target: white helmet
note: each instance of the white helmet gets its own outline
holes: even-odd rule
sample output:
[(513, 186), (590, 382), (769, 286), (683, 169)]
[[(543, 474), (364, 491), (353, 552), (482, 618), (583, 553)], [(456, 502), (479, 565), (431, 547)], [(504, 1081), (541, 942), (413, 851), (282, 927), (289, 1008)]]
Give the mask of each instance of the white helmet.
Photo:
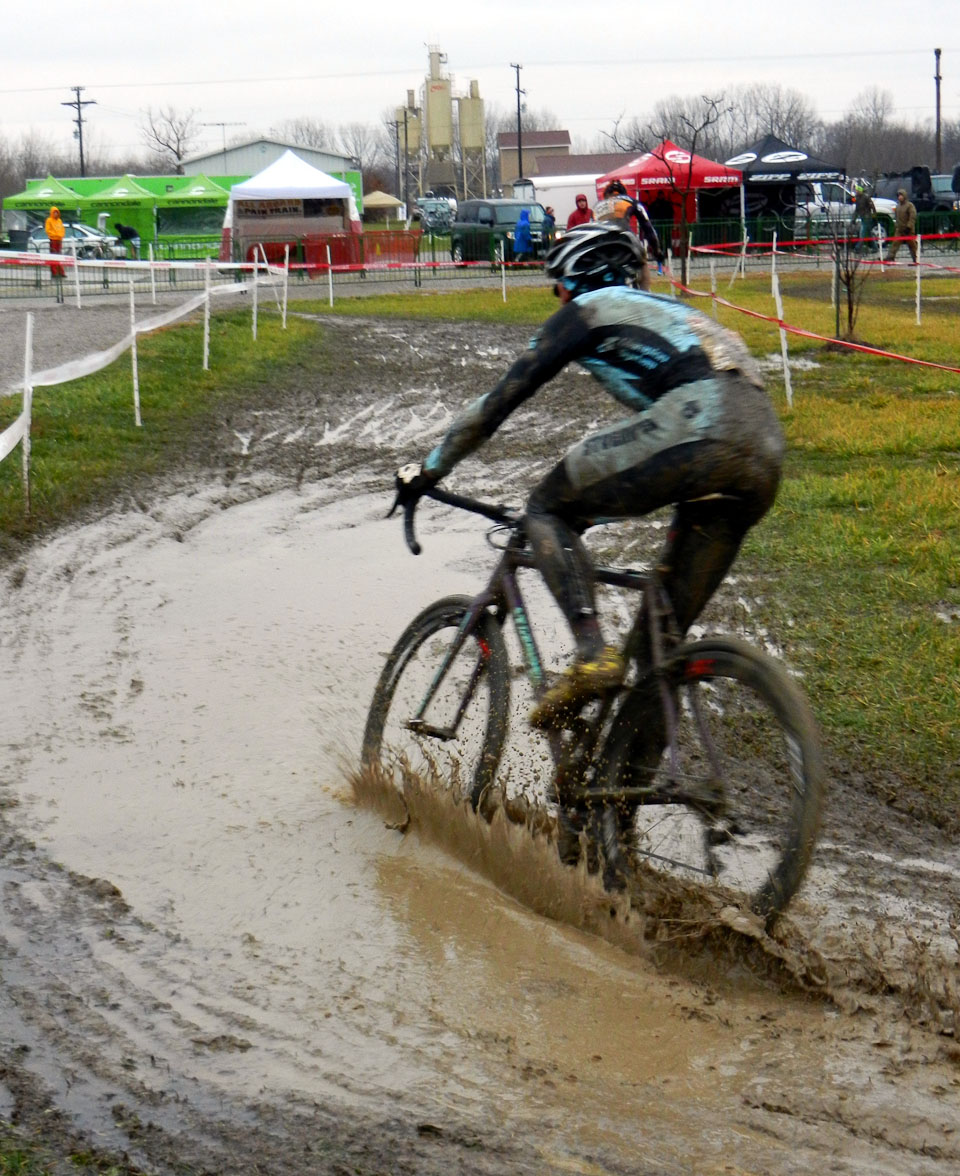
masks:
[(616, 285), (629, 284), (642, 266), (645, 259), (642, 245), (634, 234), (622, 228), (606, 223), (591, 222), (575, 227), (565, 234), (550, 251), (545, 260), (545, 274), (550, 278), (561, 281), (575, 293)]

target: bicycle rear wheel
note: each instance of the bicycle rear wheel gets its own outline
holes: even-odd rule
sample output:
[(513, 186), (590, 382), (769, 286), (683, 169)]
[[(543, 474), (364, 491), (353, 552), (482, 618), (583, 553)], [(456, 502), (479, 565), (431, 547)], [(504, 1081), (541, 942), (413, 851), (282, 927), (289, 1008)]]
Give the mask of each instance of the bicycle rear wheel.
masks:
[(376, 687), (365, 729), (362, 748), (362, 766), (399, 774), (398, 787), (404, 772), (412, 772), (432, 782), (449, 786), (477, 807), (483, 792), (494, 781), (506, 734), (509, 694), (509, 662), (500, 627), (489, 613), (482, 614), (459, 650), (449, 657), (472, 600), (467, 596), (450, 596), (427, 607), (408, 626), (389, 655)]
[(823, 769), (815, 720), (801, 691), (778, 663), (745, 643), (731, 639), (707, 639), (677, 647), (661, 670), (675, 714), (676, 737), (671, 746), (661, 684), (652, 673), (627, 696), (610, 732), (603, 756), (605, 789), (642, 788), (642, 798), (620, 806), (614, 822), (606, 812), (603, 824), (607, 858), (621, 854), (617, 865), (622, 871), (641, 863), (729, 892), (730, 899), (747, 905), (770, 925), (788, 904), (806, 874), (819, 827), (823, 798)]

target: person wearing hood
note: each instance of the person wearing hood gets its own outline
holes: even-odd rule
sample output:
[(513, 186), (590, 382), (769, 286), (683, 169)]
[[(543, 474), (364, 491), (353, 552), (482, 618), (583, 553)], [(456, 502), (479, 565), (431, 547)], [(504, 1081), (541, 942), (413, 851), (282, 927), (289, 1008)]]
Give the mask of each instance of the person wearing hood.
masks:
[(567, 229), (569, 230), (578, 225), (588, 223), (594, 221), (594, 215), (588, 204), (588, 200), (586, 194), (578, 194), (575, 199), (575, 208), (568, 218), (567, 225)]
[[(49, 244), (51, 254), (61, 254), (65, 233), (65, 229), (58, 207), (51, 207), (44, 225)], [(65, 275), (64, 267), (58, 263), (53, 263), (51, 267), (51, 277), (57, 281), (57, 302), (63, 302), (62, 280)]]
[(529, 259), (532, 254), (533, 248), (532, 237), (528, 209), (524, 208), (520, 211), (514, 234), (513, 247), (514, 261), (523, 262)]
[(917, 212), (915, 205), (908, 197), (906, 189), (902, 188), (898, 190), (894, 236), (890, 243), (889, 262), (894, 262), (900, 246), (905, 238), (913, 263), (917, 264), (918, 256), (917, 246), (915, 238), (916, 234)]

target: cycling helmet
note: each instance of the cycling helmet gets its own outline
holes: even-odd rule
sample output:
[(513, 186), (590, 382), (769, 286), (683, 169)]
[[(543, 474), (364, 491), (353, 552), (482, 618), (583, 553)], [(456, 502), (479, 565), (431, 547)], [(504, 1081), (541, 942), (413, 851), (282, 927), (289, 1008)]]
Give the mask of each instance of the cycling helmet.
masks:
[(545, 275), (562, 283), (575, 294), (608, 286), (629, 284), (644, 264), (644, 250), (638, 239), (628, 231), (608, 223), (593, 222), (571, 228), (548, 253), (545, 260)]
[(626, 196), (627, 192), (623, 183), (619, 180), (613, 180), (604, 187), (604, 197), (616, 195)]

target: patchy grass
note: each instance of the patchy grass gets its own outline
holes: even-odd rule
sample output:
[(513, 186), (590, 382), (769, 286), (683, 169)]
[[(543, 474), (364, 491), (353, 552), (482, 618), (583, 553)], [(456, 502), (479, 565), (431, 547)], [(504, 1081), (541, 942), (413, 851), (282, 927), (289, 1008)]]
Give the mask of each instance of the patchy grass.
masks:
[[(250, 390), (286, 379), (289, 370), (305, 362), (309, 340), (316, 346), (316, 330), (292, 316), (287, 331), (282, 330), (278, 317), (262, 314), (256, 344), (251, 346), (249, 313), (237, 310), (211, 319), (210, 371), (202, 371), (203, 336), (201, 324), (173, 326), (138, 339), (138, 358), (142, 427), (134, 425), (130, 357), (125, 355), (104, 371), (69, 384), (34, 390), (33, 407), (30, 514), (26, 516), (19, 449), (0, 464), (0, 549), (114, 498), (120, 489), (140, 485), (201, 445), (214, 417), (250, 395)], [(0, 398), (0, 431), (15, 419), (21, 408), (21, 397)]]

